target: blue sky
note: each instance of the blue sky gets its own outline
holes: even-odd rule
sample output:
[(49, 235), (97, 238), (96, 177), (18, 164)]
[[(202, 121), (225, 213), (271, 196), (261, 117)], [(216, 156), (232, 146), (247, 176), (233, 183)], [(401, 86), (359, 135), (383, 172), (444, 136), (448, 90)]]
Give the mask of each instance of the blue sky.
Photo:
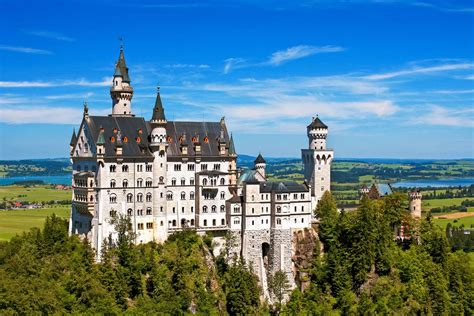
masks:
[(223, 115), (234, 136), (238, 153), (279, 157), (299, 157), (300, 149), (307, 146), (306, 127), (317, 113), (330, 128), (329, 142), (337, 157), (439, 158), (474, 158), (474, 3), (470, 1), (250, 1), (107, 1), (0, 1), (2, 12), (0, 28), (0, 159), (68, 157), (71, 131), (81, 123), (83, 101), (87, 100), (92, 115), (107, 115), (112, 110), (108, 89), (120, 46), (118, 36), (124, 37), (125, 54), (135, 92), (131, 110), (137, 115), (150, 118), (158, 83), (169, 120), (219, 120)]

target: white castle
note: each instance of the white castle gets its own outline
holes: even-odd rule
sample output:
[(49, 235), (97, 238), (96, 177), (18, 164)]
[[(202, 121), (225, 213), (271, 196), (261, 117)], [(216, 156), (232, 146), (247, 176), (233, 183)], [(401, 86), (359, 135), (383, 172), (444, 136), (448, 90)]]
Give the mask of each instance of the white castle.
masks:
[(233, 250), (252, 265), (266, 289), (266, 274), (282, 270), (290, 275), (293, 270), (291, 237), (294, 232), (311, 226), (315, 207), (325, 191), (330, 190), (330, 168), (334, 152), (326, 148), (327, 126), (316, 116), (307, 128), (310, 148), (302, 150), (305, 180), (303, 184), (292, 182), (267, 182), (265, 171), (266, 163), (261, 154), (256, 158), (254, 170), (237, 170), (237, 156), (232, 136), (228, 133), (224, 118), (217, 122), (201, 122), (167, 121), (158, 88), (152, 116), (149, 121), (142, 117), (136, 117), (132, 111), (133, 91), (122, 48), (121, 48), (110, 90), (112, 101), (112, 114), (105, 116), (91, 116), (85, 103), (83, 119), (77, 134), (73, 132), (70, 147), (70, 155), (73, 165), (73, 199), (69, 230), (71, 234), (87, 236), (98, 257), (105, 241), (117, 238), (112, 219), (119, 214), (130, 217), (132, 228), (136, 235), (136, 243), (163, 242), (174, 232), (185, 229), (193, 229), (200, 233), (210, 232), (214, 237), (215, 251), (220, 251), (227, 231), (234, 235), (237, 245)]

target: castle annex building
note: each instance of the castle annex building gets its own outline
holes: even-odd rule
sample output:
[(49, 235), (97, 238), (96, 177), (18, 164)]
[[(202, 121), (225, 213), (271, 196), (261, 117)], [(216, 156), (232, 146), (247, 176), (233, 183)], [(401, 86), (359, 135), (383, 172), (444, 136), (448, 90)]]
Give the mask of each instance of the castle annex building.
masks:
[(310, 227), (313, 216), (313, 211), (324, 192), (330, 189), (330, 168), (334, 152), (326, 148), (327, 126), (316, 116), (307, 127), (308, 148), (302, 150), (305, 180), (303, 184), (291, 182), (267, 182), (265, 171), (266, 161), (260, 154), (255, 161), (255, 168), (251, 170), (237, 170), (237, 155), (233, 139), (228, 131), (224, 118), (216, 122), (200, 122), (168, 121), (158, 89), (151, 118), (136, 117), (132, 110), (133, 89), (122, 48), (111, 83), (112, 113), (107, 116), (91, 116), (85, 104), (83, 119), (77, 133), (73, 133), (70, 145), (70, 154), (73, 165), (73, 200), (69, 232), (86, 236), (99, 254), (105, 240), (114, 240), (116, 233), (111, 220), (118, 215), (128, 216), (136, 233), (136, 243), (162, 242), (175, 231), (185, 229), (194, 229), (199, 233), (212, 232), (217, 245), (222, 244), (225, 233), (230, 232), (236, 237), (237, 245), (235, 251), (253, 265), (262, 282), (266, 282), (266, 273), (282, 269), (290, 275), (292, 269), (291, 237), (294, 231)]

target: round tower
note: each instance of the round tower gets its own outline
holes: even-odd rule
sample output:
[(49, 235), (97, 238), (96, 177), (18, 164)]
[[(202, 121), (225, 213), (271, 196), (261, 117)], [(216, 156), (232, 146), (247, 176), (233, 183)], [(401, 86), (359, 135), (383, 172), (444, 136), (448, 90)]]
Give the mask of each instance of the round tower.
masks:
[(133, 116), (131, 109), (131, 103), (133, 95), (133, 89), (130, 83), (130, 79), (124, 56), (123, 47), (121, 47), (120, 52), (119, 58), (117, 62), (110, 90), (110, 94), (112, 99), (112, 116)]
[(409, 192), (409, 208), (410, 212), (414, 218), (421, 218), (421, 213), (422, 209), (421, 204), (422, 206), (422, 194), (420, 190), (416, 189), (414, 190)]
[(307, 133), (309, 141), (309, 149), (318, 150), (326, 150), (326, 140), (328, 133), (328, 126), (321, 121), (318, 116), (313, 117), (311, 124), (307, 126)]
[(254, 169), (260, 173), (265, 180), (266, 178), (265, 172), (266, 166), (266, 162), (260, 152), (259, 154), (255, 160), (254, 163)]

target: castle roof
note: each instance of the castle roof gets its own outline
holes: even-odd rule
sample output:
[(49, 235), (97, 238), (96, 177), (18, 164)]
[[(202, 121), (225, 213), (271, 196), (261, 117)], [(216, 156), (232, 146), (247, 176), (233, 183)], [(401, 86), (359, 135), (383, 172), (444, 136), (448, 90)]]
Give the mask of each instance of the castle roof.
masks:
[(75, 129), (73, 129), (73, 132), (70, 143), (71, 146), (75, 146), (77, 139), (76, 132), (75, 134)]
[(254, 163), (256, 164), (261, 163), (265, 164), (263, 163), (267, 163), (266, 162), (262, 155), (261, 154), (260, 152), (259, 154), (255, 160)]
[(122, 77), (122, 81), (125, 82), (130, 83), (130, 79), (127, 66), (126, 67), (126, 63), (124, 55), (123, 48), (121, 48), (119, 58), (116, 64), (115, 73), (114, 71), (114, 76), (120, 76)]
[(260, 183), (260, 192), (263, 193), (268, 193), (272, 192), (279, 193), (284, 193), (303, 192), (307, 192), (308, 188), (305, 184), (301, 184), (294, 182), (288, 181), (284, 181), (286, 182), (266, 182)]
[(308, 128), (314, 129), (321, 128), (326, 129), (329, 127), (321, 121), (317, 115), (313, 120), (311, 124), (307, 126), (309, 127)]
[(232, 133), (230, 139), (229, 149), (228, 151), (230, 155), (236, 155), (236, 151), (235, 148)]
[(151, 117), (151, 121), (153, 124), (155, 120), (157, 122), (160, 121), (166, 121), (165, 113), (164, 110), (161, 99), (160, 94), (159, 87), (158, 89), (154, 107), (153, 110), (152, 119)]

